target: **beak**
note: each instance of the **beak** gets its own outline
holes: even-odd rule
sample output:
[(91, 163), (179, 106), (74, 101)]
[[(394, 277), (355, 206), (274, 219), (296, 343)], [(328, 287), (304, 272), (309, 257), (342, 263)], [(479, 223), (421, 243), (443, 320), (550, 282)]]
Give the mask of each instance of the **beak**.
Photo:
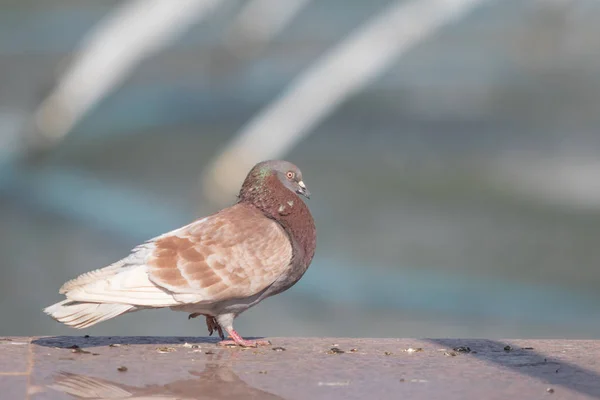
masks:
[(302, 195), (308, 199), (310, 199), (311, 194), (309, 190), (306, 187), (306, 186), (303, 181), (299, 181), (297, 185), (301, 188), (296, 192), (301, 195)]

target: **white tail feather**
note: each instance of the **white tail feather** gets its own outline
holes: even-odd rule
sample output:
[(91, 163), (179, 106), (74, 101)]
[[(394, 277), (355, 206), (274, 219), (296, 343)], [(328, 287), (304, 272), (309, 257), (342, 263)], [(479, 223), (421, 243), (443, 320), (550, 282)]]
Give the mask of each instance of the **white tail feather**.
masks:
[(109, 278), (119, 273), (126, 267), (130, 265), (138, 265), (143, 264), (146, 255), (150, 247), (149, 245), (140, 245), (134, 249), (130, 255), (106, 267), (85, 273), (75, 278), (68, 281), (60, 288), (59, 293), (64, 294), (68, 292), (99, 280)]
[[(184, 302), (194, 303), (202, 300), (202, 296), (194, 293), (190, 294), (184, 293), (175, 297), (174, 294), (150, 281), (147, 271), (146, 261), (154, 249), (154, 241), (162, 237), (175, 234), (186, 226), (156, 237), (134, 248), (128, 256), (106, 267), (85, 273), (65, 283), (58, 292), (65, 295), (67, 299), (45, 308), (44, 312), (56, 320), (74, 328), (83, 329), (125, 313), (150, 308), (172, 307)], [(194, 222), (199, 223), (204, 220)]]
[(44, 312), (56, 320), (74, 328), (81, 329), (89, 327), (103, 321), (114, 318), (119, 315), (138, 310), (135, 306), (127, 304), (101, 303), (90, 303), (74, 301), (67, 299), (45, 308)]

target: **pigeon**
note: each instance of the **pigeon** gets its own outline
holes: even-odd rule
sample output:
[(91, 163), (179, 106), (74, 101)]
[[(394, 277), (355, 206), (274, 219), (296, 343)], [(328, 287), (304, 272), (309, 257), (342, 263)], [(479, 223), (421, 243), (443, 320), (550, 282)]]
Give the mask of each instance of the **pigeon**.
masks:
[[(310, 193), (303, 181), (300, 169), (292, 163), (281, 160), (270, 160), (258, 163), (250, 171), (244, 181), (235, 204), (211, 215), (149, 240), (133, 249), (128, 256), (106, 267), (86, 273), (65, 283), (58, 292), (67, 298), (44, 309), (44, 312), (56, 320), (74, 328), (83, 329), (126, 313), (147, 309), (163, 308), (190, 313), (189, 318), (205, 316), (210, 335), (216, 330), (222, 340), (218, 344), (251, 347), (270, 344), (266, 341), (244, 339), (233, 329), (233, 321), (241, 313), (265, 299), (289, 289), (304, 275), (312, 261), (316, 247), (316, 229), (312, 215), (301, 196), (310, 199)], [(229, 335), (230, 340), (225, 340), (223, 330)]]

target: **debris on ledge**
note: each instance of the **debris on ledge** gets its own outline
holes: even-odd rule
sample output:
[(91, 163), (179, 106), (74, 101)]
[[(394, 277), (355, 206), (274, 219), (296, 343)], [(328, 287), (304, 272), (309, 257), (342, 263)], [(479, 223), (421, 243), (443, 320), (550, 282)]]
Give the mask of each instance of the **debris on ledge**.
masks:
[(488, 399), (515, 398), (590, 399), (600, 397), (600, 341), (534, 340), (426, 339), (269, 338), (273, 345), (257, 348), (218, 347), (213, 338), (167, 337), (62, 337), (37, 338), (9, 337), (0, 338), (0, 392), (5, 399), (133, 398), (137, 397), (237, 399), (253, 398), (270, 399), (396, 399), (401, 398)]

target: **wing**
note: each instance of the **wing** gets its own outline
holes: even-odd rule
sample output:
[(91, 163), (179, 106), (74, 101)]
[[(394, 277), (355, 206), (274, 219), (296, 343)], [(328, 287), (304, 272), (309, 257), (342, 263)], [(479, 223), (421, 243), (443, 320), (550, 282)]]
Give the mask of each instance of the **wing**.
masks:
[(263, 290), (275, 281), (289, 267), (292, 256), (292, 248), (287, 235), (279, 224), (265, 217), (256, 209), (243, 205), (235, 205), (220, 212), (155, 238), (135, 248), (129, 256), (105, 268), (86, 273), (66, 283), (60, 290), (70, 301), (127, 304), (148, 307), (167, 307), (190, 303), (209, 303), (227, 299), (251, 296)]
[(168, 235), (156, 238), (153, 243), (154, 249), (146, 261), (149, 279), (155, 284), (172, 292), (175, 298), (190, 303), (190, 296), (196, 297), (195, 302), (212, 302), (234, 298), (248, 297), (258, 293), (269, 286), (289, 267), (292, 257), (292, 247), (287, 234), (277, 222), (267, 218), (257, 210), (247, 205), (238, 204), (188, 226)]

